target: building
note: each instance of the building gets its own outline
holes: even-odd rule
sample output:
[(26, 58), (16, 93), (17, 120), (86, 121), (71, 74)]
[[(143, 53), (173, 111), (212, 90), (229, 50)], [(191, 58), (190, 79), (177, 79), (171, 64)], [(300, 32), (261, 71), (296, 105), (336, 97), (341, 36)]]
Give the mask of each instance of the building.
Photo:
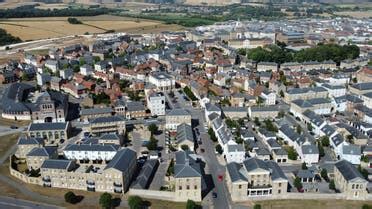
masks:
[(125, 128), (125, 120), (123, 117), (119, 116), (111, 116), (107, 117), (102, 117), (96, 118), (91, 121), (89, 125), (89, 130), (91, 134), (98, 135), (109, 133), (111, 133), (124, 134), (126, 129)]
[(97, 163), (108, 162), (113, 159), (119, 149), (119, 145), (107, 144), (68, 144), (63, 151), (63, 154), (66, 159), (75, 160), (77, 160), (77, 162), (84, 163), (90, 163), (95, 162)]
[(158, 72), (153, 72), (149, 77), (149, 83), (150, 83), (156, 86), (157, 90), (162, 91), (168, 91), (173, 89), (175, 85), (175, 81), (173, 77), (168, 74), (164, 72), (156, 71)]
[(345, 160), (340, 160), (342, 161), (338, 161), (335, 165), (334, 174), (334, 179), (336, 188), (340, 190), (342, 193), (346, 195), (347, 199), (365, 199), (367, 196), (367, 187), (368, 181), (364, 179), (364, 178), (357, 169), (357, 168), (350, 163)]
[(227, 186), (233, 201), (246, 201), (253, 197), (262, 196), (267, 196), (285, 194), (287, 193), (288, 182), (287, 178), (281, 169), (276, 162), (270, 161), (265, 161), (255, 158), (249, 158), (243, 162), (243, 166), (235, 162), (227, 164), (227, 177), (226, 175)]
[(44, 146), (44, 141), (42, 138), (26, 137), (20, 137), (18, 140), (17, 145), (17, 149), (15, 153), (15, 156), (18, 158), (26, 158), (26, 156), (31, 150), (35, 148), (39, 148)]
[(175, 131), (180, 124), (184, 123), (190, 125), (191, 125), (191, 115), (187, 110), (183, 109), (174, 109), (167, 113), (166, 114), (165, 120), (166, 122), (165, 127), (166, 129)]
[(113, 109), (109, 107), (105, 107), (101, 108), (87, 108), (81, 109), (80, 114), (80, 119), (83, 121), (87, 122), (93, 119), (101, 117), (107, 117), (112, 116), (113, 112)]
[(272, 105), (270, 106), (253, 106), (248, 108), (248, 113), (251, 119), (252, 118), (256, 118), (256, 117), (260, 119), (268, 119), (266, 118), (272, 119), (278, 116), (279, 111), (278, 106)]
[(203, 178), (203, 173), (201, 165), (201, 159), (196, 155), (192, 152), (188, 151), (179, 151), (175, 153), (174, 179), (175, 183), (175, 199), (179, 201), (187, 201), (188, 199), (199, 202), (202, 200), (202, 196), (203, 184), (205, 185)]
[(310, 88), (295, 88), (291, 89), (284, 93), (284, 101), (288, 103), (292, 102), (291, 101), (300, 99), (305, 100), (317, 98), (327, 98), (328, 96), (328, 90), (322, 87), (312, 87)]
[(134, 173), (137, 168), (136, 161), (136, 152), (130, 149), (126, 148), (117, 152), (113, 159), (106, 165), (82, 165), (78, 166), (73, 160), (57, 159), (48, 159), (43, 162), (40, 173), (42, 178), (42, 183), (44, 187), (50, 187), (91, 191), (115, 193), (124, 193), (129, 187)]
[(34, 148), (27, 154), (26, 159), (27, 166), (29, 170), (35, 170), (39, 169), (44, 161), (48, 159), (57, 159), (58, 157), (57, 147), (47, 146), (45, 147), (36, 147)]
[(176, 140), (178, 148), (181, 150), (183, 145), (186, 145), (192, 152), (194, 149), (194, 138), (191, 125), (185, 124), (187, 123), (183, 123), (178, 126), (177, 127), (177, 131)]
[(278, 64), (274, 62), (259, 62), (257, 65), (257, 71), (260, 72), (270, 71), (275, 72), (278, 70)]
[(151, 93), (147, 98), (147, 106), (150, 111), (152, 116), (161, 116), (165, 115), (165, 97), (163, 93), (161, 92), (157, 93)]
[(27, 131), (27, 135), (30, 137), (42, 138), (45, 140), (45, 144), (54, 145), (58, 145), (61, 141), (62, 139), (65, 140), (69, 138), (71, 133), (71, 127), (70, 122), (66, 122), (68, 123), (31, 123), (28, 127)]
[(372, 92), (372, 82), (367, 82), (369, 83), (357, 83), (350, 86), (349, 87), (350, 94), (351, 93), (358, 95), (361, 95)]

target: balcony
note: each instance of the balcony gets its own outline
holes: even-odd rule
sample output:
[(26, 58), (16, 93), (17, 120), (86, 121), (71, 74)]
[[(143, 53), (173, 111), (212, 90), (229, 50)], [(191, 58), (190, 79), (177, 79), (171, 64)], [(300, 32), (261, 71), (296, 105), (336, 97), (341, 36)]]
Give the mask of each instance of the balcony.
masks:
[(44, 182), (49, 182), (50, 184), (51, 180), (49, 177), (43, 177), (42, 180)]
[(116, 182), (113, 183), (114, 187), (122, 187), (122, 184), (120, 183), (114, 183)]
[(93, 188), (87, 187), (87, 191), (95, 192), (95, 188)]
[(94, 183), (96, 182), (87, 180), (86, 183), (88, 185), (94, 186), (96, 184)]
[(51, 183), (43, 183), (43, 187), (51, 187)]

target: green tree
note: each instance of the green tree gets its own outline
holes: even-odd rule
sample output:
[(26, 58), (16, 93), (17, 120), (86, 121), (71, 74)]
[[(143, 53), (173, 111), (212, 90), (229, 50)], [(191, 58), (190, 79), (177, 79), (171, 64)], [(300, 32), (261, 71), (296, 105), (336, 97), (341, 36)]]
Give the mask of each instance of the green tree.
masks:
[(298, 156), (298, 154), (295, 149), (291, 146), (291, 148), (290, 146), (287, 150), (288, 154), (288, 158), (291, 160), (297, 160)]
[(313, 129), (313, 128), (312, 124), (308, 123), (307, 126), (308, 131), (310, 131), (310, 133)]
[(223, 150), (220, 144), (217, 144), (215, 148), (218, 153), (221, 154), (223, 153)]
[(150, 139), (146, 146), (148, 150), (157, 150), (158, 146), (158, 140), (156, 139), (155, 138), (152, 134), (150, 138)]
[(298, 177), (297, 176), (294, 180), (294, 188), (295, 186), (298, 190), (302, 189), (303, 185), (302, 186), (301, 179)]
[(328, 180), (328, 175), (327, 170), (323, 168), (324, 169), (322, 169), (320, 174), (323, 179)]
[(372, 205), (364, 204), (362, 207), (362, 209), (372, 209)]
[(284, 94), (283, 90), (279, 90), (281, 91), (279, 93), (280, 97), (284, 98)]
[(166, 176), (170, 176), (174, 174), (174, 162), (173, 158), (172, 158), (168, 168), (167, 171)]
[(325, 136), (321, 137), (320, 141), (321, 140), (322, 147), (323, 146), (328, 147), (330, 144), (329, 137), (328, 136)]
[(210, 128), (208, 129), (208, 133), (210, 137), (210, 138), (213, 142), (217, 142), (218, 139), (217, 138), (215, 135), (215, 134), (212, 128)]
[(261, 124), (257, 116), (256, 118), (255, 116), (254, 121), (254, 122), (256, 126), (260, 126)]
[(185, 151), (186, 151), (190, 149), (188, 145), (184, 144), (182, 146), (181, 144), (181, 149)]
[(100, 196), (99, 203), (103, 209), (104, 208), (107, 209), (111, 208), (112, 204), (112, 195), (106, 192), (104, 193)]
[(334, 180), (332, 179), (329, 183), (329, 189), (334, 190), (336, 190), (336, 188)]
[(253, 208), (254, 209), (261, 209), (262, 208), (260, 204), (255, 204)]
[(156, 134), (158, 131), (158, 126), (155, 124), (153, 123), (149, 125), (148, 128), (148, 129), (151, 133), (152, 134)]
[(187, 199), (186, 205), (186, 209), (197, 209), (198, 207), (198, 206), (194, 201), (189, 199), (188, 201)]
[(308, 168), (305, 162), (303, 162), (301, 167), (303, 171), (304, 170), (307, 170)]
[(297, 125), (296, 130), (297, 133), (300, 134), (302, 133), (302, 127), (299, 125)]
[(72, 204), (76, 203), (76, 199), (77, 199), (76, 195), (71, 191), (69, 191), (65, 193), (64, 197), (65, 201)]
[(131, 209), (142, 209), (144, 206), (144, 202), (141, 197), (137, 196), (129, 196), (128, 199), (128, 204), (130, 208)]

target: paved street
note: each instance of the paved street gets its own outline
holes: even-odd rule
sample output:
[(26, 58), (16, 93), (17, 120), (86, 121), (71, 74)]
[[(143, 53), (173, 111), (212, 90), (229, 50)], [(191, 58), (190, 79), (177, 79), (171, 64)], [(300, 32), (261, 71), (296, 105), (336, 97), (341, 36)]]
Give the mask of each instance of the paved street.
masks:
[(9, 197), (1, 196), (0, 197), (0, 208), (13, 209), (24, 209), (29, 208), (48, 209), (52, 209), (63, 208), (61, 207), (55, 206), (42, 203), (38, 203), (25, 200), (18, 199)]

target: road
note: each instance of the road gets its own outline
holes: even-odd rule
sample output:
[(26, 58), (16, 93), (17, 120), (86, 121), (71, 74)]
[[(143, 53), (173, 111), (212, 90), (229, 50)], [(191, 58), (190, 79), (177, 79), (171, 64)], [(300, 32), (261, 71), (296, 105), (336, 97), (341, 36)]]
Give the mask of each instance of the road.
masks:
[(61, 207), (55, 206), (42, 203), (38, 203), (30, 201), (18, 199), (10, 197), (0, 196), (0, 208), (13, 209), (24, 209), (29, 208), (48, 209), (52, 209), (63, 208)]

